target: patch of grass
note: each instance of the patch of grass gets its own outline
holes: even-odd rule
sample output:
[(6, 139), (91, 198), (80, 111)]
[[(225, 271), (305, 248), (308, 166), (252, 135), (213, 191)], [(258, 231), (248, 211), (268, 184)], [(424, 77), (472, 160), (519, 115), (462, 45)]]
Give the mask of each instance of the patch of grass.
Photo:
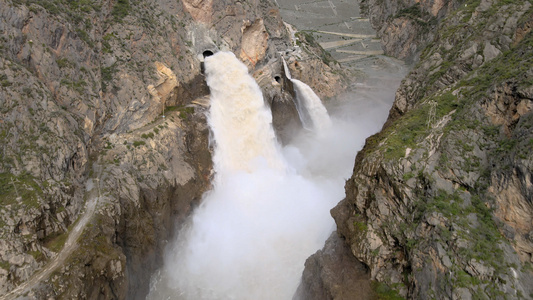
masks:
[(108, 85), (113, 79), (114, 75), (116, 72), (117, 71), (115, 66), (114, 64), (108, 67), (102, 67), (101, 70), (101, 81), (102, 91), (106, 92)]
[(29, 251), (28, 254), (32, 255), (37, 262), (42, 262), (46, 260), (46, 258), (42, 252), (38, 251)]
[(420, 6), (417, 2), (417, 4), (411, 6), (403, 9), (399, 10), (395, 17), (396, 18), (404, 16), (406, 17), (415, 18), (421, 18), (422, 16), (422, 12), (420, 8)]
[(467, 0), (469, 1), (465, 1), (464, 5), (460, 5), (460, 12), (463, 16), (462, 21), (464, 23), (468, 22), (471, 18), (472, 15), (481, 2), (481, 0)]
[(2, 269), (9, 271), (11, 266), (11, 265), (8, 261), (0, 260), (0, 268), (4, 268)]
[(427, 131), (427, 127), (426, 125), (429, 108), (427, 105), (422, 105), (421, 107), (411, 110), (396, 122), (396, 124), (387, 129), (387, 138), (384, 147), (384, 156), (388, 159), (397, 159), (405, 156), (405, 152), (406, 148), (414, 148), (421, 137), (425, 135)]
[(76, 32), (79, 38), (85, 42), (90, 48), (94, 48), (95, 44), (94, 43), (87, 32), (85, 30), (78, 28), (77, 27)]
[(472, 197), (473, 212), (476, 213), (479, 225), (470, 229), (471, 234), (475, 237), (474, 245), (471, 249), (473, 258), (475, 258), (479, 261), (484, 261), (488, 263), (499, 273), (505, 272), (503, 264), (504, 262), (503, 255), (503, 251), (498, 247), (499, 243), (503, 241), (503, 238), (494, 221), (492, 215), (492, 209), (489, 209), (479, 196), (476, 195)]
[(524, 262), (521, 269), (522, 272), (533, 272), (533, 264), (529, 262)]
[(114, 20), (118, 22), (122, 22), (124, 17), (125, 17), (129, 14), (130, 10), (130, 5), (129, 0), (118, 0), (114, 6), (112, 11), (111, 13), (114, 18)]
[(3, 74), (2, 74), (0, 76), (0, 83), (2, 87), (7, 87), (12, 85), (12, 83), (8, 80), (7, 75)]
[(404, 182), (407, 181), (412, 178), (416, 176), (415, 175), (413, 172), (406, 172), (408, 173), (404, 173), (402, 177), (402, 178)]
[(384, 283), (376, 281), (372, 281), (371, 286), (376, 295), (376, 299), (379, 300), (403, 300), (406, 298), (401, 297), (397, 291), (392, 288), (388, 285)]
[(70, 7), (71, 10), (78, 10), (83, 13), (89, 13), (93, 10), (97, 12), (101, 10), (101, 7), (93, 1), (89, 0), (69, 0), (67, 2)]
[[(0, 173), (0, 192), (0, 206), (11, 205), (24, 205), (27, 207), (40, 207), (39, 203), (39, 199), (43, 194), (42, 190), (35, 180), (35, 178), (28, 173), (24, 173), (18, 176), (16, 176), (10, 173)], [(20, 203), (17, 199), (18, 195), (21, 197)]]
[(72, 81), (71, 81), (67, 79), (62, 79), (60, 82), (60, 84), (66, 86), (71, 89), (72, 89), (81, 94), (85, 91), (85, 86), (86, 88), (87, 84), (84, 80)]
[(112, 48), (109, 42), (112, 38), (115, 38), (115, 35), (112, 33), (105, 35), (102, 40), (102, 51), (105, 53), (110, 53), (112, 52)]
[(405, 152), (406, 148), (416, 148), (418, 143), (429, 134), (428, 123), (430, 116), (430, 100), (436, 101), (436, 105), (434, 117), (437, 121), (455, 109), (462, 107), (458, 101), (458, 98), (449, 91), (439, 96), (429, 98), (416, 108), (411, 110), (395, 122), (395, 124), (385, 129), (385, 133), (387, 137), (384, 148), (384, 156), (388, 159), (397, 159), (405, 156)]
[(437, 193), (428, 203), (427, 209), (430, 211), (436, 211), (441, 213), (448, 218), (453, 218), (454, 216), (463, 215), (465, 214), (465, 210), (461, 206), (463, 199), (456, 193), (451, 195), (440, 189)]
[(505, 82), (511, 80), (520, 82), (524, 86), (529, 86), (533, 84), (531, 77), (524, 76), (533, 65), (533, 32), (529, 32), (525, 38), (515, 47), (505, 52), (495, 59), (484, 65), (467, 80), (463, 81), (461, 84), (472, 88), (467, 92), (467, 96), (473, 97), (483, 93), (487, 93), (490, 86), (500, 82)]
[(62, 11), (61, 8), (51, 1), (43, 0), (45, 1), (27, 1), (28, 5), (30, 3), (34, 3), (39, 5), (46, 9), (49, 13), (54, 14), (58, 14)]
[(65, 233), (56, 234), (49, 236), (45, 238), (44, 243), (45, 247), (46, 247), (52, 251), (57, 252), (61, 251), (68, 237), (68, 232), (63, 232)]
[(487, 126), (482, 126), (481, 128), (485, 135), (489, 136), (490, 137), (497, 137), (499, 134), (500, 130), (500, 126), (494, 125), (489, 125)]
[(59, 58), (55, 60), (59, 68), (64, 68), (71, 67), (74, 65), (66, 58)]
[(143, 134), (142, 133), (141, 138), (145, 139), (152, 138), (154, 137), (154, 133), (151, 132), (147, 134)]
[(507, 138), (499, 141), (499, 146), (496, 150), (496, 152), (503, 152), (507, 153), (515, 148), (518, 142), (517, 139), (512, 139), (514, 138), (508, 139)]
[(354, 221), (354, 227), (356, 230), (357, 231), (363, 233), (367, 231), (368, 229), (367, 225), (364, 222)]
[[(180, 112), (179, 113), (179, 118), (183, 120), (186, 119), (188, 119), (189, 116), (195, 112), (194, 107), (184, 106), (171, 106), (165, 108), (165, 113), (176, 111)], [(161, 126), (158, 127), (162, 128)]]
[(142, 145), (143, 145), (147, 144), (143, 141), (134, 141), (133, 144), (134, 147), (138, 147)]
[(473, 277), (462, 270), (457, 270), (455, 273), (455, 279), (454, 283), (456, 286), (465, 288), (470, 287), (474, 285), (478, 285), (480, 282), (478, 278)]
[(438, 70), (429, 76), (429, 84), (433, 84), (434, 83), (445, 74), (447, 73), (449, 69), (453, 66), (453, 63), (449, 61), (443, 61), (438, 67), (437, 65)]
[[(479, 196), (475, 194), (471, 196), (471, 205), (464, 205), (464, 201), (461, 195), (457, 191), (453, 194), (449, 194), (440, 189), (435, 196), (427, 201), (425, 208), (426, 212), (436, 211), (441, 213), (448, 219), (459, 225), (455, 229), (460, 236), (470, 242), (467, 248), (461, 248), (457, 255), (458, 260), (465, 262), (474, 259), (494, 268), (496, 274), (500, 274), (506, 271), (504, 264), (503, 252), (498, 245), (504, 240), (492, 217), (492, 210), (488, 208), (486, 204)], [(476, 225), (469, 223), (467, 216), (474, 213), (478, 224)], [(461, 279), (462, 283), (466, 281)]]

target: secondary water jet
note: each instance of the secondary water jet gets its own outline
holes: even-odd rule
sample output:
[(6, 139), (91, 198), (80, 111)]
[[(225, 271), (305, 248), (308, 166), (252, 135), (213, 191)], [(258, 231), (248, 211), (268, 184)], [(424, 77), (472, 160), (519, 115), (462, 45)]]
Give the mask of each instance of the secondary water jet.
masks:
[(319, 132), (331, 127), (331, 121), (326, 109), (318, 96), (308, 85), (299, 80), (293, 78), (292, 80), (296, 95), (297, 108), (304, 128), (315, 131), (319, 131)]
[(296, 106), (301, 121), (305, 129), (316, 131), (322, 131), (330, 127), (331, 127), (331, 121), (326, 109), (318, 96), (308, 85), (303, 82), (292, 77), (292, 76), (286, 62), (282, 57), (283, 68), (286, 76), (293, 84), (296, 96)]

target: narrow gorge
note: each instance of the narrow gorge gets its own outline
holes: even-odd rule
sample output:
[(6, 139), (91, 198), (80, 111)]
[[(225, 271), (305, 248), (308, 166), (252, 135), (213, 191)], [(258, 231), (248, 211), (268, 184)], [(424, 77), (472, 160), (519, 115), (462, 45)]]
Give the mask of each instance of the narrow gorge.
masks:
[(533, 15), (532, 0), (461, 0), (439, 1), (385, 0), (336, 0), (308, 2), (301, 0), (95, 0), (0, 0), (0, 299), (480, 299), (533, 299)]

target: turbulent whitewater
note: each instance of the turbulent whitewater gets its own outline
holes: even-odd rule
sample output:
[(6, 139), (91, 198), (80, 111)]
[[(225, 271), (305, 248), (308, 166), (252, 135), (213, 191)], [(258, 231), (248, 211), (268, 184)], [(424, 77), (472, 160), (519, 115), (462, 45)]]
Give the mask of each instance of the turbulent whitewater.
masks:
[(189, 221), (169, 245), (164, 258), (164, 266), (152, 276), (149, 299), (291, 299), (298, 285), (306, 258), (321, 248), (334, 227), (329, 211), (344, 195), (344, 181), (350, 174), (356, 150), (360, 147), (367, 133), (357, 135), (352, 123), (336, 120), (325, 126), (321, 135), (307, 131), (293, 137), (293, 142), (283, 147), (277, 143), (270, 110), (265, 105), (260, 89), (243, 64), (232, 53), (220, 52), (205, 59), (206, 79), (211, 91), (211, 103), (208, 120), (212, 133), (215, 175), (212, 190), (207, 193)]

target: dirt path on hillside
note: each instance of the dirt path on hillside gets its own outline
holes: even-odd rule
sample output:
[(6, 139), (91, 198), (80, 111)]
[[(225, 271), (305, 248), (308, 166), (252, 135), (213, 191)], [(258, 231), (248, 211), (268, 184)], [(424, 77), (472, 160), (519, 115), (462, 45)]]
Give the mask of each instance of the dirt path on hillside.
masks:
[(101, 172), (100, 168), (97, 165), (93, 167), (99, 170), (97, 178), (88, 180), (86, 184), (86, 189), (89, 194), (88, 200), (86, 201), (85, 210), (74, 227), (70, 232), (63, 248), (58, 255), (53, 258), (39, 270), (35, 273), (26, 281), (11, 291), (6, 295), (0, 297), (1, 300), (9, 300), (18, 298), (37, 285), (42, 281), (47, 279), (57, 268), (61, 266), (70, 255), (76, 248), (78, 239), (81, 235), (86, 226), (93, 216), (100, 198), (100, 184), (99, 180)]

